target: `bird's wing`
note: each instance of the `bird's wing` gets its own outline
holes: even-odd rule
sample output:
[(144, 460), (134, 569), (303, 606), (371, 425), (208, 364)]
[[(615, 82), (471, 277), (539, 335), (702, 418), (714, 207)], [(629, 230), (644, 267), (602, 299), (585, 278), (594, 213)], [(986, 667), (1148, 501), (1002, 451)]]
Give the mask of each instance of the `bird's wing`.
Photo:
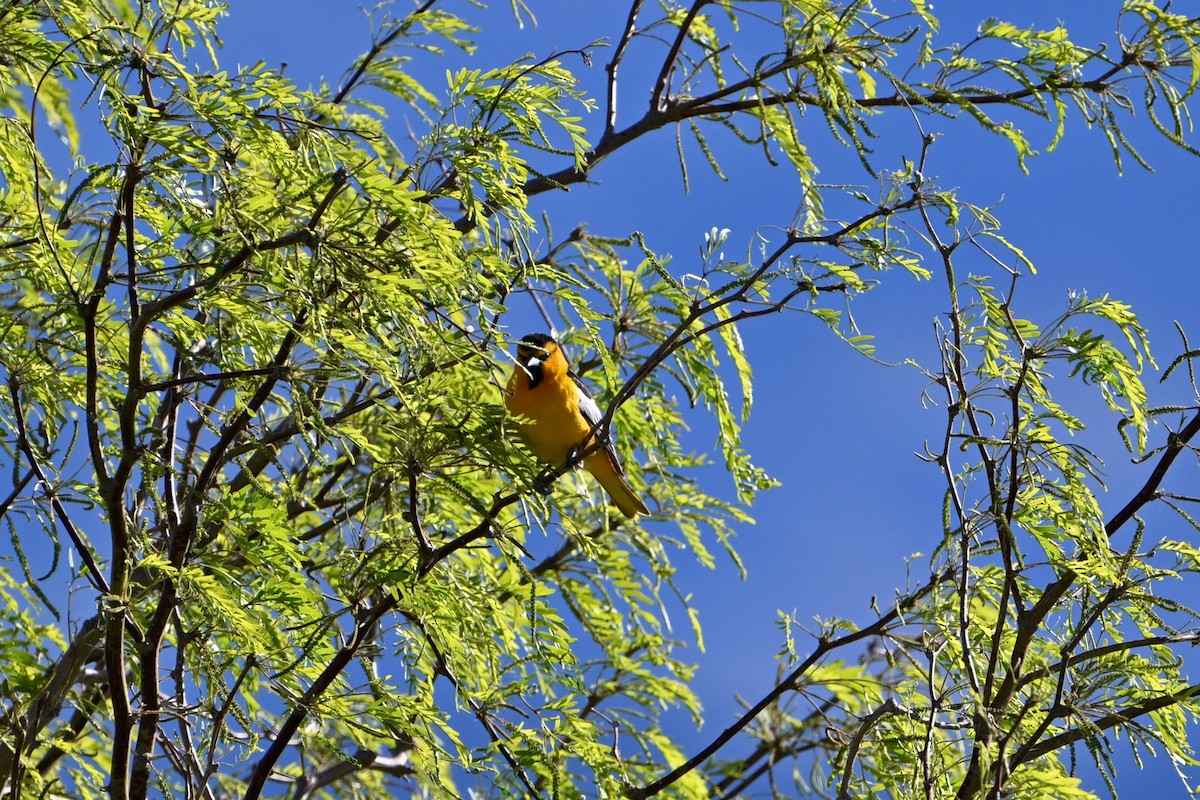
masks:
[[(577, 388), (579, 409), (589, 428), (597, 425), (603, 419), (603, 413), (581, 380), (573, 371), (568, 374)], [(602, 441), (618, 474), (624, 474), (623, 469), (620, 465), (611, 435), (606, 432), (602, 432)]]

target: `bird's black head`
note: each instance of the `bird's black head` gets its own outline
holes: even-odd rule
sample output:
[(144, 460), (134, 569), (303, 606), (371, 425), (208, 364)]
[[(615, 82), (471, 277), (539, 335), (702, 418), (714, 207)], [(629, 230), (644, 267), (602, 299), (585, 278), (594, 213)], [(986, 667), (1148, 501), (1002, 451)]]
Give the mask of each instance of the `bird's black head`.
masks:
[(529, 346), (533, 348), (544, 348), (546, 344), (555, 341), (551, 336), (541, 333), (529, 333), (520, 339), (520, 344)]
[(529, 377), (531, 390), (539, 385), (544, 375), (544, 362), (553, 350), (557, 349), (557, 344), (552, 337), (542, 333), (531, 333), (526, 335), (518, 342), (517, 353), (518, 368), (523, 369)]

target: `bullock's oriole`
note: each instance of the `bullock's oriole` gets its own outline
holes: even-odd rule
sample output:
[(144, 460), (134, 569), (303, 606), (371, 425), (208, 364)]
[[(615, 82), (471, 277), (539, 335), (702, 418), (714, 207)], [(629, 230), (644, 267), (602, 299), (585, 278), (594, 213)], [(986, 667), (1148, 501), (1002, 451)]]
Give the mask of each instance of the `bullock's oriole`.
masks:
[[(576, 375), (572, 372), (560, 346), (552, 337), (535, 332), (522, 338), (517, 347), (517, 363), (507, 387), (506, 406), (510, 413), (524, 417), (531, 422), (519, 424), (519, 430), (536, 457), (557, 466), (563, 463), (575, 453), (586, 449), (592, 442), (587, 435), (604, 415)], [(649, 514), (648, 509), (626, 482), (611, 439), (606, 438), (603, 446), (586, 455), (581, 463), (594, 476), (626, 517), (632, 518), (639, 514)]]

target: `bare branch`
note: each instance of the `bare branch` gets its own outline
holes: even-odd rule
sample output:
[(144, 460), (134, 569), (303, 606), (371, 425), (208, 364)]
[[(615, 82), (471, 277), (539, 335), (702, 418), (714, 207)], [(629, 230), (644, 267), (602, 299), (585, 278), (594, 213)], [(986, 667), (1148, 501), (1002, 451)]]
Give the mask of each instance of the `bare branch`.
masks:
[(635, 800), (652, 797), (698, 767), (715, 754), (785, 693), (800, 687), (804, 675), (829, 653), (860, 641), (882, 635), (896, 624), (904, 624), (903, 614), (954, 574), (948, 567), (932, 575), (927, 583), (897, 601), (893, 608), (870, 625), (834, 639), (820, 639), (811, 653), (736, 721), (685, 762), (661, 778), (643, 787), (627, 789), (627, 796)]
[(604, 135), (609, 135), (615, 130), (617, 115), (618, 72), (627, 47), (635, 33), (637, 20), (644, 0), (632, 0), (623, 32), (614, 50), (613, 56), (605, 68), (607, 75), (607, 106)]

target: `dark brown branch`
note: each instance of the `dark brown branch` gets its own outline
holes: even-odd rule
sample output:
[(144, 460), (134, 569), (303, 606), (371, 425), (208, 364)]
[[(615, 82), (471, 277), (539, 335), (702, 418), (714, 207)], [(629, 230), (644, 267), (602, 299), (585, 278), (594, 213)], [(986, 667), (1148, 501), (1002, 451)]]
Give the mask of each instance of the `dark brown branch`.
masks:
[[(86, 664), (98, 658), (102, 641), (103, 622), (98, 614), (82, 624), (65, 652), (45, 673), (48, 677), (42, 689), (28, 703), (19, 721), (12, 719), (13, 709), (3, 720), (5, 730), (16, 734), (15, 728), (20, 730), (20, 737), (0, 736), (0, 780), (10, 777), (21, 755), (31, 753), (42, 741), (39, 734), (60, 712), (70, 690), (77, 685), (80, 674)], [(9, 741), (19, 744), (14, 748), (10, 746)]]
[[(1180, 453), (1185, 449), (1185, 445), (1200, 432), (1200, 414), (1196, 414), (1178, 433), (1170, 433), (1166, 448), (1143, 485), (1124, 507), (1105, 524), (1106, 537), (1112, 537), (1147, 504), (1157, 499), (1162, 481)], [(1036, 604), (1021, 619), (1013, 647), (1026, 647), (1041, 623), (1074, 583), (1079, 574), (1068, 569), (1055, 581), (1047, 586)]]
[[(192, 721), (190, 715), (180, 713), (176, 715), (180, 755), (180, 771), (191, 797), (199, 796), (205, 800), (215, 800), (214, 794), (207, 782), (208, 774), (202, 765), (192, 735)], [(186, 629), (180, 614), (174, 614), (172, 622), (175, 634), (175, 662), (170, 674), (175, 686), (173, 702), (175, 710), (187, 708), (187, 692), (189, 673), (187, 651), (191, 643), (200, 637)], [(174, 744), (160, 729), (160, 740), (168, 749)], [(214, 725), (219, 731), (220, 721), (214, 720)]]
[(1090, 721), (1087, 725), (1068, 730), (1051, 737), (1039, 743), (1030, 742), (1014, 754), (1009, 762), (1015, 767), (1033, 760), (1103, 731), (1129, 722), (1154, 711), (1172, 706), (1192, 699), (1200, 693), (1200, 684), (1193, 684), (1181, 690), (1163, 695), (1156, 696), (1116, 712), (1112, 712), (1099, 719)]
[(389, 46), (400, 37), (405, 35), (414, 23), (438, 1), (436, 0), (427, 0), (424, 4), (410, 12), (405, 19), (396, 25), (392, 31), (382, 38), (373, 42), (369, 50), (359, 58), (356, 68), (349, 78), (345, 81), (331, 100), (332, 104), (341, 104), (358, 85), (364, 77), (371, 64), (386, 51)]
[[(921, 205), (923, 199), (916, 192), (911, 197), (892, 206), (879, 207), (827, 234), (815, 235), (801, 235), (793, 231), (781, 245), (764, 259), (762, 264), (742, 280), (738, 289), (708, 303), (695, 303), (689, 313), (643, 362), (615, 394), (605, 414), (593, 429), (592, 435), (597, 431), (606, 432), (617, 409), (627, 401), (652, 372), (672, 354), (699, 336), (741, 319), (773, 313), (785, 307), (787, 301), (804, 291), (814, 288), (801, 283), (789, 294), (784, 302), (776, 303), (711, 323), (700, 332), (690, 330), (694, 322), (729, 305), (744, 301), (758, 285), (759, 280), (779, 262), (791, 249), (801, 244), (815, 244), (838, 245), (850, 234), (880, 217), (886, 217)], [(585, 452), (577, 455), (577, 460), (585, 456)]]
[(225, 721), (238, 698), (241, 685), (256, 666), (256, 659), (252, 656), (247, 658), (233, 685), (230, 689), (224, 701), (213, 718), (212, 728), (207, 755), (204, 780), (217, 771), (219, 764), (216, 758), (216, 749), (220, 740)]
[(0, 520), (6, 515), (9, 509), (16, 500), (32, 478), (36, 475), (36, 471), (31, 468), (15, 483), (13, 488), (9, 495), (0, 504)]
[(243, 800), (256, 800), (261, 796), (267, 781), (276, 764), (291, 744), (291, 738), (306, 718), (310, 708), (314, 707), (328, 689), (359, 652), (360, 648), (372, 640), (379, 620), (395, 608), (399, 596), (389, 594), (356, 616), (356, 622), (353, 630), (345, 643), (295, 704), (276, 732), (274, 740), (257, 763), (248, 781)]
[(259, 377), (271, 374), (273, 367), (254, 368), (207, 374), (201, 374), (175, 378), (150, 384), (143, 384), (142, 389), (143, 393), (147, 394), (193, 384), (207, 383), (251, 377)]
[(198, 295), (215, 287), (231, 275), (245, 266), (254, 255), (297, 245), (311, 245), (313, 241), (313, 231), (307, 226), (271, 240), (244, 246), (222, 264), (213, 270), (212, 275), (204, 281), (193, 284), (144, 305), (141, 314), (131, 322), (131, 336), (140, 336), (148, 325), (167, 311), (185, 304)]
[[(798, 104), (822, 108), (825, 102), (818, 96), (798, 91), (732, 102), (716, 103), (714, 99), (726, 96), (727, 88), (675, 105), (653, 105), (641, 119), (622, 130), (606, 130), (593, 149), (586, 155), (584, 166), (577, 171), (573, 166), (548, 174), (542, 174), (525, 182), (524, 193), (530, 196), (585, 181), (590, 171), (611, 154), (633, 140), (662, 127), (698, 117), (717, 117), (768, 106)], [(1089, 81), (1049, 80), (1037, 85), (997, 94), (957, 94), (944, 90), (921, 93), (913, 91), (882, 97), (859, 98), (849, 102), (863, 108), (901, 108), (1009, 104), (1045, 92), (1075, 91), (1101, 93), (1108, 89), (1111, 78), (1130, 64), (1128, 58), (1112, 66), (1100, 76)], [(752, 78), (746, 89), (758, 85)], [(692, 11), (706, 3), (699, 0)], [(678, 35), (686, 35), (686, 25)]]
[(1069, 668), (1086, 661), (1098, 659), (1110, 654), (1124, 652), (1140, 648), (1162, 645), (1183, 644), (1195, 645), (1200, 644), (1200, 633), (1171, 634), (1117, 642), (1078, 653), (1051, 665), (1026, 673), (1018, 682), (1018, 690), (1035, 681), (1047, 678), (1064, 668)]
[[(1158, 498), (1161, 484), (1175, 460), (1188, 442), (1200, 432), (1200, 414), (1196, 414), (1179, 433), (1170, 433), (1167, 446), (1144, 484), (1124, 507), (1105, 524), (1105, 532), (1108, 539), (1113, 536), (1146, 505)], [(1068, 568), (1058, 579), (1046, 586), (1036, 604), (1031, 608), (1019, 614), (1016, 631), (1011, 648), (1012, 653), (1026, 653), (1042, 623), (1074, 584), (1079, 574)], [(986, 746), (988, 741), (977, 741), (965, 779), (959, 788), (958, 797), (973, 797), (978, 790), (981, 780), (981, 747)], [(997, 688), (993, 702), (1000, 702), (1012, 696), (1020, 677), (1018, 673), (1009, 670), (1002, 685)], [(1030, 741), (1013, 756), (1014, 762), (1019, 758), (1033, 758), (1054, 748), (1037, 748)], [(1089, 735), (1089, 731), (1072, 731), (1073, 738), (1052, 737), (1051, 741), (1061, 739), (1062, 744), (1067, 744)], [(1105, 719), (1106, 724), (1098, 726), (1102, 730), (1127, 720), (1119, 716)], [(1164, 703), (1153, 708), (1165, 707), (1171, 703)]]
[(376, 770), (400, 777), (411, 775), (415, 771), (411, 764), (410, 751), (406, 748), (390, 756), (385, 756), (376, 751), (360, 748), (356, 752), (340, 761), (317, 769), (299, 780), (293, 785), (292, 800), (307, 800), (321, 789), (353, 775), (362, 770)]
[(125, 245), (127, 280), (127, 294), (130, 317), (137, 317), (140, 305), (137, 280), (137, 258), (136, 243), (135, 200), (138, 184), (142, 177), (140, 163), (132, 158), (126, 166), (126, 174), (121, 199), (123, 210), (121, 221), (125, 231)]
[(805, 659), (738, 719), (693, 756), (663, 777), (643, 787), (630, 787), (625, 794), (633, 800), (643, 800), (658, 793), (698, 767), (715, 754), (739, 733), (752, 723), (755, 718), (785, 693), (798, 687), (807, 671), (814, 666), (830, 652), (862, 640), (880, 636), (895, 624), (904, 624), (903, 614), (954, 574), (951, 569), (944, 568), (932, 576), (926, 584), (898, 601), (893, 609), (868, 626), (834, 639), (819, 639), (817, 645)]
[[(227, 450), (273, 394), (308, 319), (306, 310), (297, 314), (266, 371), (267, 377), (258, 387), (247, 403), (223, 428), (190, 490), (184, 511), (167, 544), (166, 553), (170, 566), (176, 570), (182, 567), (195, 540), (201, 512), (201, 502), (218, 474)], [(132, 343), (138, 341), (154, 318), (191, 298), (199, 287), (215, 286), (228, 275), (242, 267), (254, 253), (300, 243), (312, 244), (313, 228), (347, 182), (348, 176), (344, 169), (338, 169), (332, 177), (331, 186), (311, 215), (305, 228), (261, 245), (244, 247), (206, 282), (188, 287), (144, 308), (131, 324), (131, 379), (126, 404), (131, 415), (135, 413), (140, 386), (139, 351), (135, 356)], [(131, 785), (138, 793), (133, 800), (141, 800), (149, 781), (150, 755), (161, 721), (157, 712), (159, 650), (177, 599), (177, 582), (169, 578), (163, 581), (157, 609), (151, 619), (141, 657), (141, 686), (145, 713), (140, 716), (137, 745), (138, 754)], [(123, 490), (115, 499), (119, 502), (123, 497)], [(127, 454), (131, 443), (125, 444)]]
[(492, 504), (482, 520), (471, 530), (435, 548), (428, 556), (421, 561), (417, 577), (424, 577), (439, 563), (457, 551), (469, 546), (481, 539), (492, 535), (494, 523), (503, 509), (518, 502), (522, 495), (514, 492), (508, 495), (497, 494), (493, 496)]
[(873, 710), (862, 719), (856, 729), (846, 749), (845, 760), (843, 766), (841, 782), (837, 796), (838, 800), (846, 800), (850, 798), (849, 787), (853, 772), (853, 767), (862, 743), (870, 729), (885, 717), (894, 714), (908, 714), (907, 710), (900, 707), (893, 697), (889, 697), (879, 706)]
[(617, 114), (618, 71), (626, 49), (631, 40), (636, 29), (636, 23), (644, 0), (633, 0), (622, 35), (615, 48), (612, 59), (608, 63), (605, 68), (607, 75), (607, 85), (606, 90), (607, 106), (604, 135), (610, 135), (615, 129)]
[(107, 596), (111, 590), (82, 534), (72, 521), (63, 504), (57, 496), (55, 487), (42, 466), (27, 436), (27, 422), (18, 384), (15, 377), (10, 375), (8, 385), (13, 412), (17, 427), (17, 448), (25, 457), (29, 464), (31, 470), (46, 491), (55, 515), (71, 540), (84, 565), (85, 573), (95, 588)]
[(695, 0), (682, 21), (662, 65), (651, 93), (650, 109), (651, 113), (663, 110), (667, 89), (667, 85), (674, 70), (680, 52), (689, 35), (691, 27), (700, 11), (704, 6), (709, 4), (712, 0)]
[(500, 734), (485, 708), (464, 692), (458, 680), (449, 670), (448, 663), (440, 647), (421, 620), (408, 617), (422, 634), (435, 659), (437, 673), (445, 677), (454, 689), (460, 700), (467, 706), (486, 733), (489, 739), (507, 763), (510, 769), (532, 798), (539, 798), (539, 792)]

